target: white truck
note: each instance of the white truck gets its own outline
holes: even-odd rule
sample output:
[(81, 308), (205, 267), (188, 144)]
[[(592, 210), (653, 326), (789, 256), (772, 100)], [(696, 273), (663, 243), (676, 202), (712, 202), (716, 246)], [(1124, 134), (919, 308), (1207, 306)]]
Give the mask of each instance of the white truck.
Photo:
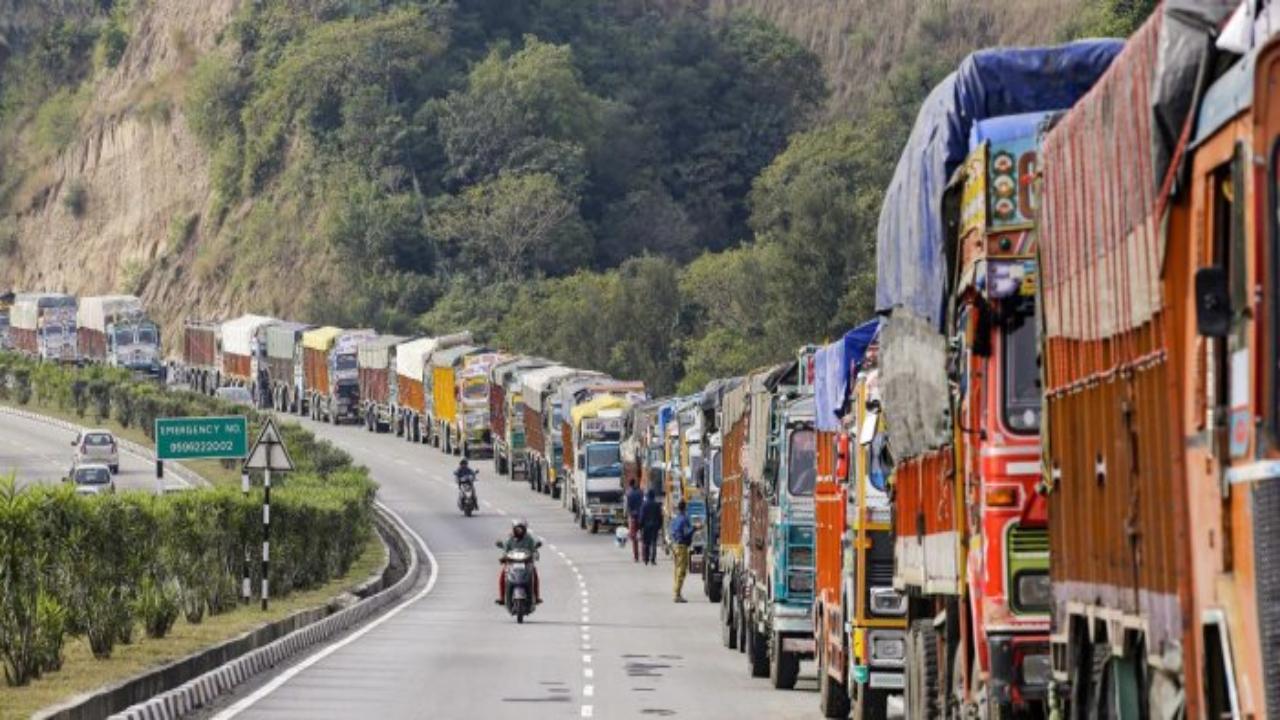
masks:
[(18, 293), (10, 313), (10, 335), (13, 346), (22, 353), (46, 362), (79, 363), (76, 322), (77, 302), (75, 297), (62, 293)]
[(157, 377), (161, 375), (161, 353), (159, 328), (148, 316), (140, 299), (132, 295), (85, 296), (79, 300), (77, 312), (77, 340), (79, 357), (85, 362), (124, 368), (139, 374)]

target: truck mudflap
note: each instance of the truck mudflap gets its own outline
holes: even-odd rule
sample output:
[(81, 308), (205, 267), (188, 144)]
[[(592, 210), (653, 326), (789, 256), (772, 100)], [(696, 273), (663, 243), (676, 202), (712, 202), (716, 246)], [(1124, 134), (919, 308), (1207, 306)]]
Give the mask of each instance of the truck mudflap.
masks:
[(1000, 635), (989, 637), (990, 676), (989, 681), (992, 696), (1015, 705), (1021, 705), (1028, 702), (1045, 700), (1048, 695), (1048, 687), (1052, 677), (1052, 664), (1047, 638), (1042, 636), (1026, 637)]

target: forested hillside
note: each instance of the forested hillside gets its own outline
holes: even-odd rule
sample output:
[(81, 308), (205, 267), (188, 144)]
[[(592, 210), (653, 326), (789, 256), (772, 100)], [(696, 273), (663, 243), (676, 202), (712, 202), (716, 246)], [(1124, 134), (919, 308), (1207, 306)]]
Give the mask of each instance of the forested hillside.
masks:
[(646, 381), (662, 392), (784, 357), (800, 344), (832, 335), (870, 312), (873, 234), (881, 196), (920, 99), (967, 51), (989, 44), (1046, 42), (1088, 34), (1126, 32), (1152, 5), (1149, 0), (1000, 3), (990, 0), (846, 1), (676, 0), (270, 0), (190, 4), (176, 0), (63, 0), (32, 10), (27, 3), (0, 2), (0, 284), (84, 292), (115, 290), (141, 293), (175, 338), (181, 318), (249, 311), (405, 332), (437, 332), (467, 326), (506, 346)]

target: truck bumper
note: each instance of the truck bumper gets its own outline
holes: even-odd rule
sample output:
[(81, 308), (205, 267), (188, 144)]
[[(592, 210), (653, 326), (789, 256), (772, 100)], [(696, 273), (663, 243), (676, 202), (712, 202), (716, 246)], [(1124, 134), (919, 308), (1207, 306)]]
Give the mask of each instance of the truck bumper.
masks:
[(813, 630), (813, 624), (811, 614), (811, 608), (806, 606), (776, 604), (773, 613), (773, 630), (782, 634), (794, 634), (807, 636), (811, 643), (810, 647), (812, 650)]
[(1011, 635), (992, 635), (988, 637), (990, 664), (990, 685), (992, 696), (1015, 706), (1021, 706), (1027, 703), (1045, 701), (1048, 696), (1048, 687), (1052, 677), (1052, 666), (1047, 636), (1037, 634), (1029, 636)]
[(624, 509), (622, 505), (609, 504), (605, 505), (592, 504), (588, 503), (587, 516), (589, 522), (598, 522), (602, 525), (624, 525), (626, 522)]

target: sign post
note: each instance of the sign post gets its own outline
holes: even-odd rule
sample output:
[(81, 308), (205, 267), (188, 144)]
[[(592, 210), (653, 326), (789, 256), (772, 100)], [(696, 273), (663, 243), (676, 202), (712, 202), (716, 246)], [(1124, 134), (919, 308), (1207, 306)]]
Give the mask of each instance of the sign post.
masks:
[[(258, 438), (246, 458), (244, 465), (244, 476), (247, 480), (248, 470), (262, 470), (264, 479), (261, 602), (263, 611), (268, 610), (269, 588), (270, 499), (271, 475), (272, 470), (283, 472), (292, 471), (295, 467), (272, 418), (267, 418)], [(248, 582), (246, 565), (246, 583)]]

